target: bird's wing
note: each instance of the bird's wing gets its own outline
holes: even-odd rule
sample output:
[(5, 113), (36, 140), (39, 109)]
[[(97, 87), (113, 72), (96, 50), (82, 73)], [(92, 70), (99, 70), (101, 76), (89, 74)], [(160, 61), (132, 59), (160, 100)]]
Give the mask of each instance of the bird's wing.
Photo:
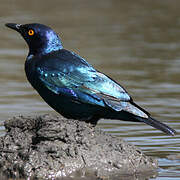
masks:
[[(40, 79), (47, 88), (57, 94), (64, 95), (69, 97), (81, 103), (86, 103), (103, 106), (107, 106), (115, 110), (115, 111), (119, 111), (124, 110), (139, 116), (144, 117), (148, 117), (145, 113), (138, 108), (133, 106), (130, 102), (132, 98), (128, 94), (123, 87), (122, 87), (117, 83), (105, 75), (97, 71), (90, 66), (85, 64), (81, 64), (77, 66), (64, 66), (63, 70), (57, 67), (52, 67), (52, 61), (51, 63), (51, 67), (47, 65), (45, 66), (38, 67), (37, 70)], [(81, 57), (76, 57), (79, 58)]]
[(98, 72), (89, 72), (91, 71), (82, 72), (80, 69), (76, 68), (76, 70), (70, 73), (65, 73), (52, 70), (48, 70), (39, 67), (38, 69), (39, 77), (44, 83), (45, 86), (52, 91), (57, 94), (61, 94), (61, 89), (70, 89), (74, 91), (75, 92), (80, 91), (84, 93), (91, 94), (93, 94), (105, 100), (114, 101), (129, 101), (130, 97), (124, 89), (113, 81), (103, 74)]

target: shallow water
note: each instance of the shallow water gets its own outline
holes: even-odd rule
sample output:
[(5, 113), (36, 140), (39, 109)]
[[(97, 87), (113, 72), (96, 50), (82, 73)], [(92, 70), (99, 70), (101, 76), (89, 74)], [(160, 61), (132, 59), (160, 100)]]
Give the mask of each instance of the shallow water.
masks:
[[(51, 26), (58, 32), (62, 39), (64, 47), (74, 51), (84, 57), (99, 70), (110, 76), (124, 86), (138, 104), (145, 108), (157, 119), (161, 120), (180, 132), (180, 70), (180, 10), (179, 12), (180, 1), (176, 0), (161, 0), (157, 1), (149, 0), (144, 0), (134, 1), (130, 0), (122, 1), (108, 0), (98, 1), (78, 0), (60, 1), (56, 0), (46, 2), (41, 0), (37, 1), (20, 1), (9, 0), (1, 2), (0, 10), (0, 30), (1, 34), (0, 39), (0, 111), (1, 115), (0, 120), (0, 135), (4, 135), (4, 128), (2, 125), (4, 120), (16, 115), (36, 115), (46, 113), (56, 113), (46, 105), (32, 88), (26, 80), (24, 70), (24, 62), (28, 51), (24, 41), (19, 34), (6, 28), (3, 24), (8, 22), (21, 23), (39, 22)], [(101, 120), (98, 126), (110, 133), (122, 137), (128, 141), (138, 146), (148, 155), (155, 156), (159, 161), (158, 177), (151, 179), (166, 180), (175, 180), (180, 178), (180, 159), (174, 158), (172, 160), (168, 159), (169, 155), (178, 155), (180, 151), (179, 138), (179, 133), (174, 137), (169, 137), (147, 125), (136, 123), (119, 121)]]

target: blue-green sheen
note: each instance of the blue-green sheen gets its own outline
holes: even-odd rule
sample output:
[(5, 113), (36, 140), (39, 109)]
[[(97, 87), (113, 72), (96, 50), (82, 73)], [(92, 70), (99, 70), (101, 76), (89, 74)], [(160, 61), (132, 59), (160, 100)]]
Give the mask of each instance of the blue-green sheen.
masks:
[[(121, 85), (104, 74), (98, 71), (83, 58), (76, 54), (63, 48), (61, 41), (57, 34), (50, 28), (41, 24), (31, 24), (19, 25), (10, 23), (5, 25), (19, 32), (28, 44), (29, 48), (29, 52), (25, 64), (25, 71), (28, 80), (44, 100), (48, 104), (55, 110), (67, 118), (77, 119), (96, 124), (100, 118), (118, 119), (128, 121), (143, 122), (152, 126), (170, 135), (174, 135), (175, 130), (160, 122), (152, 118), (149, 113), (135, 103), (131, 97)], [(28, 35), (29, 28), (34, 31), (34, 36), (28, 36)]]

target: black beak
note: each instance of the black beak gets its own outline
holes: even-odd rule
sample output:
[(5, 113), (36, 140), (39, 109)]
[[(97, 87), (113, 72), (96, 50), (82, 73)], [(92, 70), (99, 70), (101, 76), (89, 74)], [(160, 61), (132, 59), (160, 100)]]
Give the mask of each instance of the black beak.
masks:
[(21, 24), (9, 23), (5, 24), (6, 26), (19, 32), (20, 32), (20, 28)]

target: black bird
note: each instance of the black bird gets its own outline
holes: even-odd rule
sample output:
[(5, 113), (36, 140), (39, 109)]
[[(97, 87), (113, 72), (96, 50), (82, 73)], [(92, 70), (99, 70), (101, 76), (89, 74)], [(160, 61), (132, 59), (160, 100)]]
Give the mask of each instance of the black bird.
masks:
[(152, 118), (149, 113), (135, 103), (131, 97), (123, 87), (115, 81), (95, 69), (84, 59), (75, 53), (67, 50), (63, 48), (61, 41), (57, 34), (49, 27), (41, 24), (20, 24), (8, 23), (6, 26), (19, 32), (29, 46), (29, 53), (26, 59), (25, 68), (26, 75), (28, 80), (37, 91), (47, 104), (49, 104), (52, 108), (65, 117), (82, 120), (95, 124), (101, 118), (126, 120), (125, 121), (143, 122), (156, 128), (170, 135), (175, 135), (175, 130), (160, 122)]

